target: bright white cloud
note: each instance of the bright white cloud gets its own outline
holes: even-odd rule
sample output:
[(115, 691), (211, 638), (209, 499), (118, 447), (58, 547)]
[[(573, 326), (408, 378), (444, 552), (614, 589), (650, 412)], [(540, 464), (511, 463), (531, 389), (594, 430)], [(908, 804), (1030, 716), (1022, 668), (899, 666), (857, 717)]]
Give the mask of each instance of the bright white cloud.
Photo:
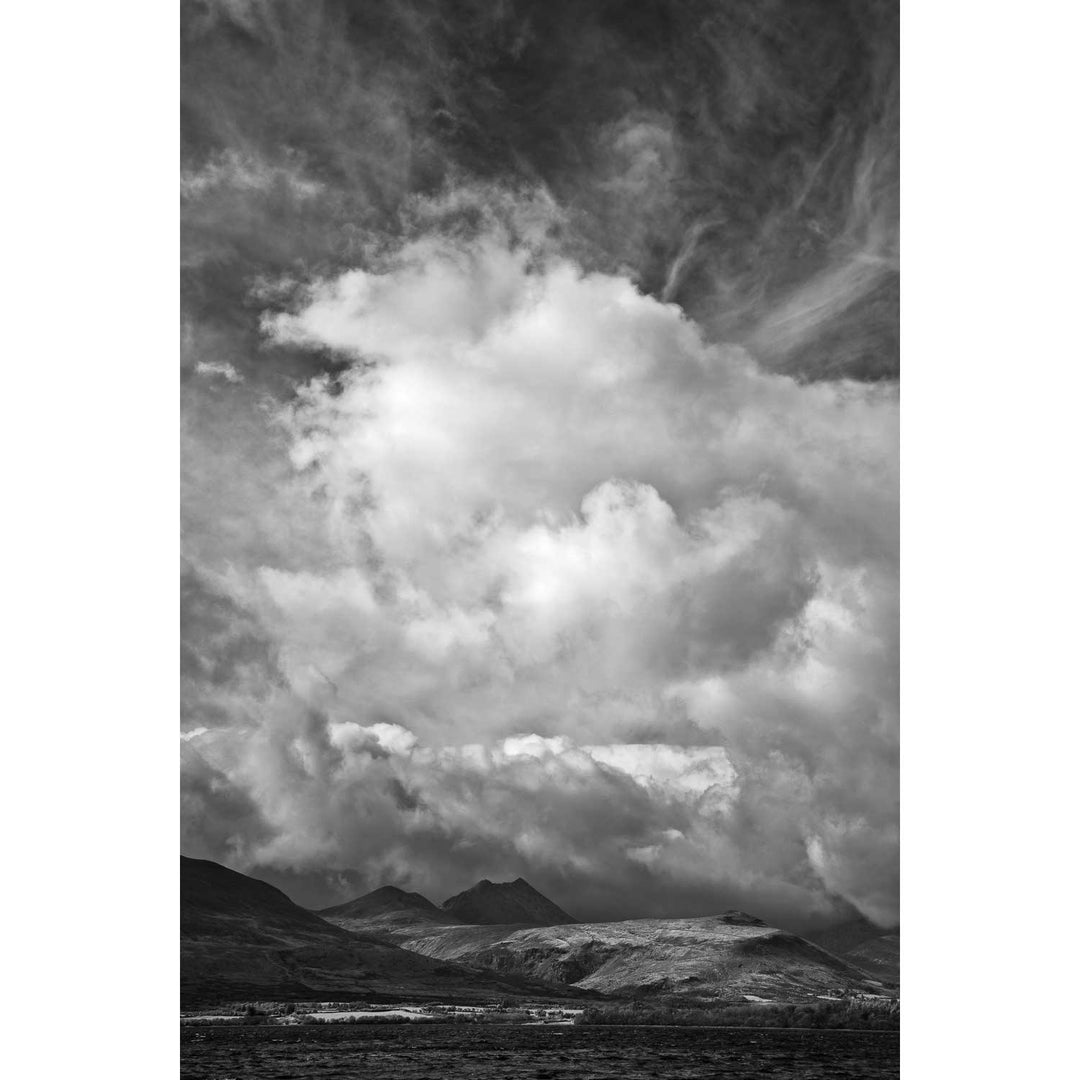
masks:
[[(633, 869), (690, 888), (722, 888), (776, 909), (822, 907), (838, 894), (883, 921), (893, 915), (896, 805), (897, 402), (895, 388), (849, 383), (800, 383), (762, 370), (740, 349), (710, 345), (676, 307), (641, 295), (625, 277), (583, 273), (569, 260), (491, 229), (467, 242), (429, 233), (375, 264), (310, 286), (291, 312), (263, 319), (269, 339), (292, 346), (330, 347), (354, 361), (340, 379), (315, 378), (284, 415), (293, 465), (322, 524), (323, 552), (312, 560), (309, 521), (299, 568), (295, 551), (269, 565), (231, 570), (228, 589), (271, 641), (283, 683), (242, 755), (216, 743), (209, 763), (255, 802), (271, 826), (248, 856), (282, 865), (365, 866), (373, 875), (441, 859), (520, 858), (561, 873), (590, 871), (617, 884)], [(628, 131), (647, 160), (654, 142)]]

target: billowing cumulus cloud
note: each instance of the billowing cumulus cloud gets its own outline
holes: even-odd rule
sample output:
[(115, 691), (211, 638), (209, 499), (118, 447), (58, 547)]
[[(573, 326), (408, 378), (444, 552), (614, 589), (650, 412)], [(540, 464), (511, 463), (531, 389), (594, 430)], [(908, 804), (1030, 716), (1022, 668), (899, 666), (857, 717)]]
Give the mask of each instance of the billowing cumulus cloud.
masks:
[(891, 5), (782, 4), (783, 18), (742, 0), (634, 6), (634, 15), (578, 4), (260, 3), (185, 4), (184, 148), (182, 826), (183, 850), (271, 878), (314, 907), (390, 882), (442, 899), (480, 879), (524, 876), (580, 918), (707, 914), (735, 906), (795, 928), (860, 912), (885, 925), (898, 919), (898, 387), (895, 378), (895, 70)]
[(292, 311), (263, 317), (268, 343), (332, 349), (348, 363), (337, 375), (312, 378), (277, 416), (295, 477), (281, 497), (303, 502), (308, 531), (319, 522), (318, 559), (230, 568), (217, 585), (266, 639), (257, 649), (234, 621), (236, 671), (249, 654), (273, 668), (257, 707), (235, 704), (226, 722), (189, 741), (271, 830), (246, 835), (249, 865), (354, 868), (452, 888), (477, 871), (578, 877), (611, 883), (601, 903), (618, 912), (627, 874), (708, 891), (784, 915), (828, 910), (834, 896), (885, 922), (895, 916), (895, 883), (879, 873), (895, 848), (896, 393), (893, 387), (841, 382), (802, 383), (762, 370), (742, 348), (711, 345), (678, 307), (641, 294), (625, 277), (587, 272), (543, 245), (513, 242), (505, 231), (486, 229), (468, 238), (434, 232), (383, 255), (376, 267), (316, 280), (296, 292)]

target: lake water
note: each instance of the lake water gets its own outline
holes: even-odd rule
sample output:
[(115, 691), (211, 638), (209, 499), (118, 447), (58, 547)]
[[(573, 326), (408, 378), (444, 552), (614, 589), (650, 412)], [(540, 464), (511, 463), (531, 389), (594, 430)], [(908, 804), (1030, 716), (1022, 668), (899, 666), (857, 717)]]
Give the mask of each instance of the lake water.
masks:
[(321, 1025), (286, 1027), (186, 1027), (181, 1029), (181, 1080), (229, 1080), (307, 1078), (326, 1080), (502, 1080), (576, 1080), (610, 1078), (621, 1080), (704, 1080), (717, 1077), (726, 1080), (875, 1080), (899, 1077), (899, 1037), (897, 1033), (798, 1030), (698, 1029), (679, 1027), (569, 1027), (411, 1024), (407, 1025)]

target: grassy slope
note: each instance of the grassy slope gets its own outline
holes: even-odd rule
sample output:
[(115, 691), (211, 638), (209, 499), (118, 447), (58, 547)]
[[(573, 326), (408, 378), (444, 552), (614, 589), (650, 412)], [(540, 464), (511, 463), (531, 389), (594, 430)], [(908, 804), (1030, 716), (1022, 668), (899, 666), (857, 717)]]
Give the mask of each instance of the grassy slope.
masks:
[(877, 990), (851, 965), (805, 940), (741, 915), (677, 920), (642, 919), (611, 923), (577, 924), (552, 927), (416, 926), (394, 929), (389, 939), (428, 957), (473, 964), (616, 995), (676, 995), (705, 999), (742, 1000), (746, 995), (771, 1001), (808, 1001), (827, 993)]

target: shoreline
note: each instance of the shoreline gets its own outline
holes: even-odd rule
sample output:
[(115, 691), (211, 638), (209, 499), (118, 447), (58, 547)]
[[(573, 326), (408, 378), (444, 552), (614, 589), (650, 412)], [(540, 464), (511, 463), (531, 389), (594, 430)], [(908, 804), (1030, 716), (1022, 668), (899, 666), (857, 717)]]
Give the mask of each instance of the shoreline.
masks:
[(345, 1021), (327, 1021), (314, 1024), (252, 1024), (222, 1022), (198, 1023), (185, 1023), (181, 1020), (181, 1027), (202, 1027), (222, 1029), (284, 1027), (453, 1027), (458, 1026), (504, 1028), (556, 1028), (572, 1028), (581, 1030), (626, 1029), (658, 1029), (700, 1031), (763, 1032), (806, 1032), (835, 1033), (878, 1036), (883, 1035), (900, 1036), (901, 1028), (846, 1028), (799, 1026), (702, 1025), (698, 1024), (578, 1024), (571, 1022), (551, 1023), (514, 1021), (505, 1023), (477, 1021), (463, 1023), (445, 1022), (407, 1022), (400, 1024), (380, 1024), (352, 1023)]

